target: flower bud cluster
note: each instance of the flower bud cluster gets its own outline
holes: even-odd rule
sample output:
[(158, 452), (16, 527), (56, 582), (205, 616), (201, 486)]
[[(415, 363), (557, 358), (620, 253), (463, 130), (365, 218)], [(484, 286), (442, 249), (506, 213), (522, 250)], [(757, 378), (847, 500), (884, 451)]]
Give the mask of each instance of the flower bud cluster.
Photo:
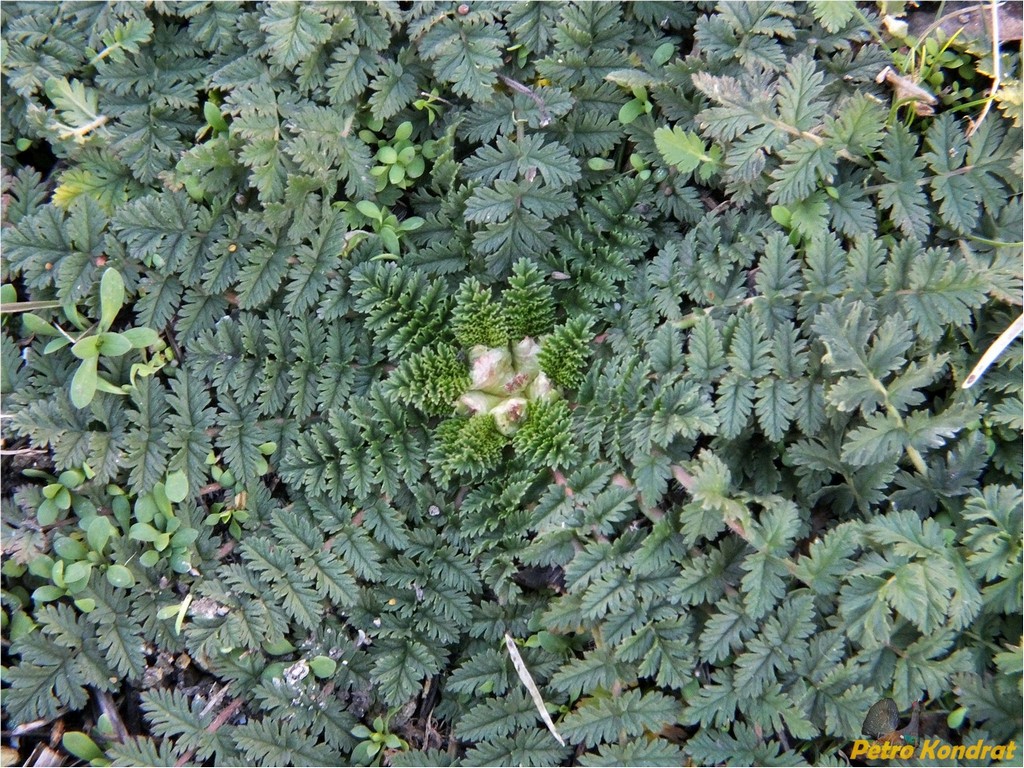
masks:
[(549, 401), (558, 393), (549, 379), (541, 370), (539, 360), (541, 346), (529, 336), (512, 346), (488, 347), (477, 345), (470, 350), (470, 389), (457, 399), (456, 409), (459, 414), (468, 415), (489, 414), (493, 416), (499, 431), (506, 436), (513, 436), (526, 416), (528, 401)]

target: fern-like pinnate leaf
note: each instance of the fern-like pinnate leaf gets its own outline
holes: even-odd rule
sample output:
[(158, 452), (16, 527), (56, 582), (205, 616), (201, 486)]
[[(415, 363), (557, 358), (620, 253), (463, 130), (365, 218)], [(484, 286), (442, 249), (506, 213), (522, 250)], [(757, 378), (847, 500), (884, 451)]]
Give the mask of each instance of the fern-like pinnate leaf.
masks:
[(615, 698), (590, 698), (582, 700), (563, 722), (564, 735), (573, 742), (593, 746), (616, 737), (618, 733), (625, 733), (627, 737), (637, 737), (645, 731), (659, 732), (666, 724), (674, 723), (678, 718), (680, 711), (678, 703), (668, 697), (656, 692), (642, 693), (638, 690), (630, 690)]
[(298, 764), (314, 766), (328, 766), (334, 763), (331, 750), (322, 745), (314, 744), (292, 724), (275, 719), (268, 718), (260, 720), (252, 720), (235, 729), (234, 738), (246, 760), (252, 764), (270, 766), (275, 765)]
[(881, 148), (883, 159), (879, 164), (887, 179), (881, 186), (879, 199), (883, 208), (890, 211), (894, 221), (905, 234), (922, 242), (926, 239), (930, 229), (925, 194), (919, 183), (923, 179), (924, 161), (916, 157), (917, 143), (908, 130), (903, 125), (898, 125), (886, 135)]
[(497, 179), (512, 181), (519, 177), (526, 177), (528, 181), (538, 174), (547, 185), (557, 188), (563, 187), (579, 179), (581, 174), (579, 163), (575, 160), (564, 146), (557, 142), (546, 142), (539, 134), (531, 134), (519, 145), (499, 136), (494, 146), (486, 146), (463, 164), (468, 178), (488, 183)]
[(301, 62), (313, 55), (317, 48), (330, 38), (331, 30), (320, 10), (313, 6), (297, 2), (285, 2), (267, 6), (260, 22), (261, 29), (267, 33), (268, 44), (272, 53), (272, 60), (281, 67), (294, 68)]
[(502, 64), (501, 52), (508, 45), (504, 33), (498, 33), (477, 19), (465, 20), (457, 16), (445, 19), (430, 29), (419, 41), (419, 51), (430, 62), (437, 79), (442, 82), (451, 84), (456, 93), (476, 101), (485, 102), (491, 98), (493, 86), (497, 83), (496, 71)]
[(143, 197), (119, 210), (112, 221), (112, 227), (124, 243), (132, 257), (158, 268), (180, 269), (184, 260), (196, 246), (198, 231), (198, 211), (183, 192)]
[[(98, 744), (116, 764), (664, 765), (837, 763), (835, 745), (860, 738), (865, 711), (886, 696), (902, 711), (963, 708), (963, 733), (1019, 742), (1021, 559), (1021, 353), (1013, 342), (965, 389), (967, 376), (1015, 319), (1020, 298), (1020, 100), (1012, 93), (1020, 52), (1001, 46), (1002, 85), (985, 114), (969, 90), (992, 78), (990, 55), (965, 29), (946, 52), (925, 50), (924, 70), (889, 51), (854, 2), (662, 3), (396, 3), (16, 3), (3, 12), (3, 243), (0, 390), (11, 449), (2, 499), (5, 727), (92, 721), (94, 706), (141, 696), (140, 736)], [(505, 641), (513, 637), (563, 745), (522, 683)], [(934, 115), (905, 97), (916, 78), (935, 91)], [(68, 394), (95, 374), (103, 379), (87, 407), (75, 408)], [(109, 354), (154, 328), (164, 344)], [(17, 468), (44, 453), (47, 477)]]

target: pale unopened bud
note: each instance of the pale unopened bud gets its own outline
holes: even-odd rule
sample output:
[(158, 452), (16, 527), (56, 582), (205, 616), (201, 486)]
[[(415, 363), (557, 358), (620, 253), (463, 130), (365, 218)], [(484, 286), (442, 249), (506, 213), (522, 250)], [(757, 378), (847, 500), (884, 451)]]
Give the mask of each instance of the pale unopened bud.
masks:
[(505, 385), (514, 374), (510, 352), (505, 348), (492, 348), (481, 354), (472, 362), (470, 374), (471, 378), (471, 388), (493, 394), (506, 394)]
[(555, 387), (545, 373), (540, 372), (530, 385), (527, 391), (527, 396), (530, 400), (543, 401), (549, 401), (553, 399), (557, 393)]
[(541, 348), (539, 344), (529, 337), (525, 337), (519, 342), (515, 346), (513, 350), (513, 359), (516, 370), (520, 373), (526, 374), (531, 381), (540, 371), (539, 355)]
[(527, 402), (524, 398), (508, 398), (491, 411), (498, 429), (503, 435), (510, 436), (517, 431), (525, 415)]
[(470, 391), (465, 393), (457, 400), (456, 407), (457, 412), (464, 415), (474, 415), (480, 413), (488, 413), (501, 402), (501, 398), (497, 396), (478, 391)]
[(502, 389), (502, 394), (508, 396), (516, 394), (526, 389), (532, 380), (531, 376), (522, 372), (517, 372), (507, 380)]
[(468, 353), (468, 358), (471, 368), (478, 359), (489, 352), (490, 348), (482, 344), (478, 344), (471, 347)]

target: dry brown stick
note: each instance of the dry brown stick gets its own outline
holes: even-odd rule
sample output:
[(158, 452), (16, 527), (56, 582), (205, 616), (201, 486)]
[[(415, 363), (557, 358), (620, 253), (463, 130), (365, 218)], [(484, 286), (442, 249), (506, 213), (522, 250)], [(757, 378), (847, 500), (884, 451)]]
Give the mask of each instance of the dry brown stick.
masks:
[(691, 492), (694, 484), (694, 477), (680, 465), (672, 465), (671, 470), (674, 478), (687, 492)]
[(216, 553), (216, 559), (221, 560), (233, 551), (236, 545), (236, 541), (233, 539), (229, 539), (226, 543), (219, 548)]
[(107, 716), (114, 730), (116, 740), (120, 743), (124, 743), (127, 739), (129, 735), (127, 728), (122, 719), (112, 696), (109, 692), (93, 687), (94, 693), (98, 699), (101, 711)]
[[(232, 717), (242, 705), (244, 701), (240, 696), (231, 701), (205, 729), (209, 733), (214, 733)], [(180, 768), (188, 763), (193, 756), (195, 751), (194, 748), (187, 751), (175, 764), (176, 768)]]
[(204, 717), (218, 705), (228, 692), (228, 686), (224, 685), (220, 690), (213, 693), (209, 701), (200, 713), (200, 718)]

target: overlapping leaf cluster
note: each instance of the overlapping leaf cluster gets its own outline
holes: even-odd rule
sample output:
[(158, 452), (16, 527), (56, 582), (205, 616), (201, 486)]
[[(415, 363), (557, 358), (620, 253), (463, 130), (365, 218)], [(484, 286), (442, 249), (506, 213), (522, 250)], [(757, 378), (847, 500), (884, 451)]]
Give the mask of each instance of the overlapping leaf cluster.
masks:
[[(59, 478), (4, 476), (4, 717), (9, 725), (73, 715), (88, 729), (95, 696), (142, 709), (145, 730), (122, 742), (94, 734), (117, 764), (344, 764), (378, 715), (412, 747), (391, 764), (791, 764), (836, 759), (879, 697), (932, 712), (968, 709), (960, 741), (1021, 739), (1021, 345), (1015, 341), (973, 389), (960, 386), (989, 343), (1020, 314), (1021, 127), (995, 109), (970, 132), (962, 111), (909, 120), (874, 76), (891, 61), (875, 9), (851, 3), (165, 3), (155, 4), (3, 4), (4, 303), (25, 300), (43, 325), (99, 315), (101, 277), (115, 269), (131, 302), (111, 326), (156, 328), (175, 360), (119, 395), (101, 391), (82, 409), (70, 399), (77, 359), (16, 314), (3, 314), (4, 439), (54, 470), (86, 474), (53, 527), (37, 521)], [(197, 531), (189, 572), (140, 565), (141, 543), (119, 535), (102, 555), (131, 573), (130, 589), (94, 575), (73, 599), (33, 600), (58, 530), (74, 535), (81, 508), (116, 521), (123, 502), (152, 494), (170, 473), (183, 473), (189, 488), (173, 515)], [(460, 346), (505, 344), (540, 329), (556, 330), (542, 365), (565, 373), (565, 398), (508, 441), (446, 441), (446, 424), (468, 379)], [(375, 155), (407, 121), (410, 156), (428, 158), (424, 175), (378, 189)], [(516, 640), (567, 745), (547, 733), (503, 646), (506, 633)], [(172, 660), (225, 693), (208, 706), (176, 691)], [(211, 504), (247, 512), (240, 539), (203, 521)], [(98, 362), (104, 381), (128, 385), (139, 350)], [(500, 289), (519, 312), (481, 323), (486, 305)]]

